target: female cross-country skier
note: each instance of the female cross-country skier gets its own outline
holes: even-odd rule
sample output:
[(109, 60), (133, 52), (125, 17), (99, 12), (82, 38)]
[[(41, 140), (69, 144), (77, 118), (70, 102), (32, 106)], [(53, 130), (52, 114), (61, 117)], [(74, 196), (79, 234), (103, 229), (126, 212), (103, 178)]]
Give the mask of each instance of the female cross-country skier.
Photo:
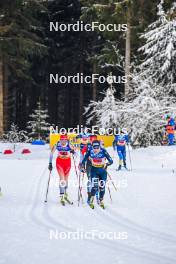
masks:
[(105, 149), (101, 147), (101, 144), (99, 140), (96, 140), (92, 142), (92, 146), (89, 148), (82, 161), (81, 165), (81, 169), (85, 171), (85, 165), (88, 159), (90, 160), (91, 164), (91, 170), (90, 174), (91, 178), (91, 194), (88, 201), (89, 206), (93, 209), (94, 209), (94, 198), (97, 191), (99, 190), (99, 202), (100, 206), (104, 209), (104, 205), (103, 200), (105, 193), (105, 188), (107, 177), (107, 170), (106, 172), (107, 167), (113, 163), (113, 160)]
[(57, 143), (52, 149), (50, 155), (49, 164), (48, 168), (51, 172), (53, 168), (52, 164), (53, 156), (53, 155), (56, 150), (58, 151), (58, 156), (56, 160), (56, 166), (57, 170), (60, 180), (59, 188), (60, 190), (60, 201), (62, 205), (65, 205), (65, 202), (71, 203), (68, 197), (67, 191), (68, 185), (68, 179), (71, 167), (71, 153), (75, 154), (74, 153), (74, 147), (70, 145), (67, 135), (62, 135), (61, 134), (60, 139)]
[(119, 134), (115, 136), (115, 139), (113, 143), (114, 149), (118, 151), (117, 152), (119, 157), (119, 165), (118, 170), (121, 170), (123, 164), (125, 168), (127, 168), (126, 165), (126, 144), (130, 143), (129, 142), (129, 137), (127, 133), (126, 129), (122, 128), (124, 129), (121, 129)]
[[(79, 135), (80, 139), (80, 158), (79, 169), (81, 166), (82, 160), (83, 160), (86, 153), (90, 147), (91, 146), (90, 139), (90, 135), (88, 134), (82, 134), (84, 135)], [(86, 170), (81, 172), (85, 173), (86, 172), (88, 180), (87, 183), (87, 194), (89, 198), (91, 190), (90, 181), (90, 174), (91, 164), (89, 160), (89, 158), (86, 163), (85, 168)]]
[(173, 117), (169, 115), (167, 115), (166, 118), (167, 121), (166, 130), (168, 141), (168, 145), (174, 145), (175, 133), (175, 121)]
[[(85, 155), (90, 148), (93, 141), (96, 140), (97, 140), (97, 136), (95, 135), (84, 134), (79, 136), (81, 141), (80, 146), (80, 159), (79, 168), (81, 168), (81, 167), (82, 159), (83, 161)], [(81, 172), (86, 173), (84, 172), (86, 171), (87, 177), (87, 202), (88, 204), (91, 196), (91, 162), (88, 158), (85, 165), (86, 170)], [(97, 190), (96, 195), (97, 203), (99, 203), (99, 193)]]

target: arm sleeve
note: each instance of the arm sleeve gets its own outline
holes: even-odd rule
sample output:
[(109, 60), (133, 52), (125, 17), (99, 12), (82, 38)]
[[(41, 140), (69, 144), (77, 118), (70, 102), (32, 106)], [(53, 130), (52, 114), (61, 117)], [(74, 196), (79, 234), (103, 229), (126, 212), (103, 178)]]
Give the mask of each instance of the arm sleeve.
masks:
[(73, 145), (69, 143), (70, 153), (74, 154), (75, 153), (75, 149), (74, 145)]
[(107, 151), (105, 150), (104, 149), (104, 154), (108, 161), (107, 165), (109, 166), (110, 165), (114, 162), (113, 161), (111, 157)]
[(52, 163), (53, 157), (53, 155), (56, 149), (56, 145), (54, 146), (53, 147), (50, 153), (49, 159), (49, 163)]
[(85, 163), (89, 157), (90, 155), (90, 150), (88, 151), (87, 152), (84, 157), (82, 161), (82, 165), (85, 165)]
[(81, 164), (84, 158), (84, 156), (80, 150), (80, 162)]

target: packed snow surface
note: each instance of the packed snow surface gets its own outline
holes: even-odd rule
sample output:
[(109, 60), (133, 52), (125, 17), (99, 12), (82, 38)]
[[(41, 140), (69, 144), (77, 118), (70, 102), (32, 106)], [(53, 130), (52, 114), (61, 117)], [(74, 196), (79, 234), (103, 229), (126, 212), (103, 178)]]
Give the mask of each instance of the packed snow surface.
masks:
[[(59, 199), (58, 177), (55, 168), (52, 173), (48, 197), (48, 203), (44, 203), (48, 178), (49, 174), (48, 169), (49, 146), (39, 146), (23, 145), (17, 146), (15, 154), (9, 155), (3, 155), (4, 149), (11, 148), (9, 144), (0, 144), (0, 185), (2, 189), (2, 195), (0, 199), (0, 264), (41, 264), (88, 264), (92, 263), (103, 264), (109, 263), (114, 264), (176, 264), (176, 146), (170, 147), (151, 147), (144, 149), (131, 150), (132, 164), (132, 171), (123, 170), (120, 172), (116, 171), (118, 164), (116, 154), (111, 148), (107, 149), (114, 159), (114, 163), (108, 170), (117, 187), (117, 192), (109, 180), (109, 185), (112, 198), (112, 203), (107, 189), (105, 199), (106, 210), (102, 210), (95, 202), (95, 210), (90, 209), (86, 203), (86, 187), (83, 186), (82, 192), (84, 200), (79, 207), (77, 201), (78, 189), (73, 182), (78, 183), (72, 159), (72, 167), (70, 177), (69, 195), (75, 205), (60, 206)], [(22, 149), (28, 147), (33, 153), (24, 155), (21, 154)], [(128, 153), (127, 163), (130, 169), (129, 157)], [(109, 237), (110, 232), (117, 237)], [(76, 160), (78, 165), (79, 156)]]

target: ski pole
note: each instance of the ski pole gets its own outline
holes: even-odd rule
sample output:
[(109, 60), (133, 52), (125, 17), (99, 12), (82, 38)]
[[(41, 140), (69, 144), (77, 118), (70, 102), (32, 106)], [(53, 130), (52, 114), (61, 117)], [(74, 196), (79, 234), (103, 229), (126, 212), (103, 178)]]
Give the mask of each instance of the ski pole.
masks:
[(84, 177), (85, 173), (82, 173), (82, 182), (81, 180), (82, 183), (80, 187), (80, 194), (83, 200), (82, 193), (83, 185)]
[(44, 202), (47, 203), (48, 194), (50, 181), (51, 175), (51, 170), (49, 173), (48, 183), (47, 184), (46, 197)]
[(76, 163), (73, 155), (72, 154), (73, 159), (75, 172), (79, 183), (78, 190), (78, 205), (79, 207), (80, 199), (81, 197), (83, 201), (83, 199), (82, 194), (80, 189), (80, 185), (81, 171), (79, 175), (78, 174), (76, 166)]
[(116, 150), (114, 148), (113, 153), (112, 159), (114, 160), (116, 154)]
[(75, 172), (78, 180), (79, 177), (77, 171), (75, 159), (73, 154), (72, 155), (74, 164)]
[(108, 184), (108, 190), (111, 202), (112, 202), (112, 198), (110, 188)]
[(130, 149), (128, 144), (127, 147), (128, 145), (128, 150), (130, 163), (131, 170), (132, 172), (132, 163)]
[[(80, 199), (82, 199), (82, 204), (83, 202), (83, 197), (82, 192), (81, 179), (81, 171), (79, 175), (79, 180), (78, 193), (78, 207), (80, 204)], [(84, 175), (83, 173), (82, 182), (83, 184)]]
[(113, 186), (116, 191), (117, 191), (117, 188), (114, 183), (110, 174), (107, 172), (108, 176), (109, 176), (110, 180), (111, 181)]
[(81, 176), (81, 172), (79, 173), (78, 184), (78, 208), (80, 204), (80, 199), (82, 194), (80, 188)]

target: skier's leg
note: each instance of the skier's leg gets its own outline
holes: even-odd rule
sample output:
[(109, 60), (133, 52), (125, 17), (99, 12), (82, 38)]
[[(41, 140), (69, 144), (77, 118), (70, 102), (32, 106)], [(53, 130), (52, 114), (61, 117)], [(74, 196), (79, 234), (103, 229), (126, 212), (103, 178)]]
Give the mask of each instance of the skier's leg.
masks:
[(100, 190), (99, 194), (100, 192), (99, 196), (101, 197), (99, 197), (100, 201), (102, 201), (104, 197), (105, 193), (106, 184), (107, 178), (107, 171), (105, 169), (101, 169), (100, 177), (99, 190)]
[(65, 160), (64, 161), (64, 166), (63, 166), (65, 178), (68, 182), (68, 180), (71, 168), (71, 159), (70, 158)]
[[(88, 159), (86, 166), (86, 170), (88, 178), (87, 189), (88, 198), (87, 202), (89, 202), (91, 195), (91, 175), (90, 177), (91, 171), (91, 163)], [(97, 204), (99, 201), (99, 191), (97, 191), (96, 194)]]
[(126, 148), (125, 146), (122, 152), (123, 158), (123, 164), (126, 169)]
[(170, 134), (168, 134), (168, 145), (170, 145)]
[(63, 195), (65, 191), (65, 185), (64, 180), (65, 182), (64, 175), (64, 169), (63, 164), (61, 159), (57, 158), (56, 161), (56, 166), (59, 177), (60, 183), (59, 182), (60, 195)]
[(120, 170), (122, 166), (123, 160), (122, 150), (120, 149), (117, 150), (117, 151), (119, 159), (119, 165), (118, 169)]
[(91, 185), (92, 187), (91, 182), (91, 162), (89, 161), (87, 161), (86, 168), (87, 175), (88, 179), (87, 184), (87, 190), (88, 198), (87, 202), (89, 202), (91, 195)]
[(94, 208), (94, 204), (93, 203), (96, 192), (98, 191), (99, 183), (98, 168), (96, 168), (92, 167), (91, 170), (91, 195), (89, 199), (88, 198), (88, 203), (92, 209)]
[(91, 181), (92, 181), (91, 196), (93, 196), (93, 198), (98, 190), (99, 184), (99, 178), (96, 174), (95, 176), (93, 176)]
[(105, 209), (104, 203), (103, 201), (105, 193), (106, 184), (107, 178), (107, 171), (103, 169), (101, 169), (100, 176), (99, 186), (100, 192), (99, 191), (100, 195), (99, 200), (99, 204), (101, 208)]
[(96, 193), (96, 198), (98, 205), (99, 203), (99, 189)]
[(174, 134), (168, 134), (169, 145), (173, 145), (174, 143)]
[(87, 185), (87, 195), (88, 195), (87, 199), (87, 203), (91, 202), (90, 201), (91, 195), (92, 183), (90, 175), (88, 178)]
[(59, 184), (60, 196), (60, 201), (62, 205), (65, 205), (64, 198), (65, 190), (67, 183), (66, 184), (65, 179), (64, 164), (63, 159), (57, 158), (56, 162), (56, 166), (57, 170), (60, 180)]
[(68, 199), (67, 188), (68, 190), (68, 182), (71, 166), (71, 159), (68, 159), (64, 160), (64, 179), (65, 185), (64, 198), (67, 199)]

